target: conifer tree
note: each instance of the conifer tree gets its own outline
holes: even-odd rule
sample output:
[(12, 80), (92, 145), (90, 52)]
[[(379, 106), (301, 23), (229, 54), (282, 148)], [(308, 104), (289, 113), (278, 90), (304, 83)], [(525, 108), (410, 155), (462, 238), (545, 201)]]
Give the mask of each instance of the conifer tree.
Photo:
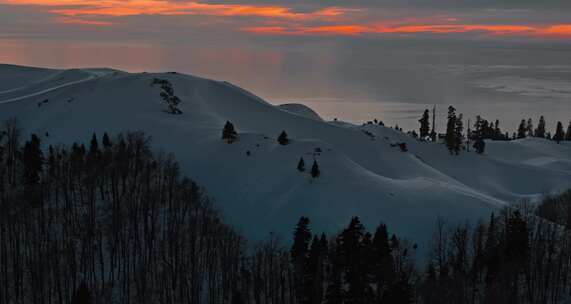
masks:
[(231, 122), (227, 121), (223, 129), (222, 135), (222, 139), (227, 141), (229, 144), (234, 142), (237, 138), (237, 133), (235, 129), (233, 124)]
[(347, 286), (347, 300), (351, 303), (366, 303), (365, 301), (367, 293), (366, 290), (365, 270), (363, 266), (363, 253), (364, 249), (363, 244), (363, 240), (365, 237), (365, 229), (358, 217), (353, 217), (349, 225), (341, 234), (341, 252), (344, 263), (344, 272), (345, 282)]
[(108, 134), (105, 132), (102, 140), (103, 146), (105, 150), (110, 149), (112, 147), (112, 143)]
[(290, 251), (291, 262), (293, 266), (294, 276), (294, 288), (296, 291), (296, 296), (299, 302), (303, 302), (304, 298), (304, 281), (305, 269), (309, 253), (309, 243), (312, 237), (309, 226), (310, 220), (306, 217), (301, 217), (294, 231), (294, 238), (292, 247)]
[(289, 142), (288, 136), (284, 129), (279, 136), (277, 140), (280, 145), (287, 145)]
[(499, 126), (500, 124), (499, 120), (497, 119), (495, 122), (494, 130), (493, 134), (494, 133), (493, 139), (496, 140), (501, 140), (503, 135), (503, 134)]
[(380, 224), (377, 228), (374, 235), (372, 247), (373, 247), (373, 257), (374, 257), (372, 265), (373, 269), (373, 281), (375, 285), (376, 295), (376, 301), (379, 302), (383, 297), (383, 293), (394, 280), (395, 275), (394, 272), (394, 263), (392, 253), (392, 249), (389, 242), (389, 236), (387, 226), (384, 224)]
[(454, 132), (454, 151), (456, 155), (458, 155), (462, 146), (463, 142), (463, 119), (462, 121), (463, 115), (461, 114), (460, 113), (456, 119), (456, 120)]
[(326, 289), (325, 298), (325, 304), (344, 304), (345, 294), (342, 269), (343, 267), (343, 257), (341, 251), (342, 238), (339, 236), (334, 240), (336, 241), (331, 243), (329, 254), (330, 260), (330, 268), (328, 276), (328, 281)]
[(526, 133), (527, 129), (526, 121), (523, 119), (522, 119), (518, 128), (517, 133), (517, 139), (521, 139), (526, 137)]
[(455, 150), (457, 140), (456, 139), (456, 131), (457, 121), (456, 110), (453, 106), (449, 106), (448, 111), (448, 119), (446, 133), (445, 138), (445, 142), (450, 154), (453, 154)]
[(316, 160), (314, 160), (314, 162), (312, 166), (311, 172), (311, 176), (314, 178), (319, 178), (321, 174), (319, 167), (319, 166)]
[(33, 186), (39, 183), (40, 179), (40, 175), (42, 171), (43, 165), (43, 154), (41, 148), (41, 144), (40, 140), (38, 136), (32, 133), (30, 141), (26, 142), (23, 151), (22, 157), (24, 168), (24, 184), (27, 186)]
[(570, 121), (568, 126), (565, 138), (566, 141), (571, 141), (571, 121)]
[(420, 125), (419, 134), (421, 140), (423, 140), (430, 135), (429, 109), (426, 109), (423, 114), (421, 119), (419, 121)]
[(297, 170), (301, 172), (305, 172), (305, 162), (302, 156), (299, 161), (297, 166)]
[(304, 271), (303, 288), (300, 303), (306, 303), (311, 304), (318, 303), (322, 303), (323, 297), (323, 284), (324, 280), (323, 275), (324, 275), (323, 270), (324, 263), (323, 262), (325, 255), (325, 248), (322, 248), (322, 241), (316, 236), (314, 236), (309, 252)]
[(553, 137), (553, 140), (557, 142), (558, 144), (565, 139), (565, 134), (562, 123), (560, 122), (557, 123), (556, 131)]
[(535, 137), (541, 138), (545, 138), (546, 128), (546, 122), (544, 116), (541, 116), (538, 123), (537, 127), (535, 131)]
[(532, 137), (534, 136), (534, 132), (533, 123), (531, 118), (528, 118), (526, 126), (526, 133), (528, 137)]

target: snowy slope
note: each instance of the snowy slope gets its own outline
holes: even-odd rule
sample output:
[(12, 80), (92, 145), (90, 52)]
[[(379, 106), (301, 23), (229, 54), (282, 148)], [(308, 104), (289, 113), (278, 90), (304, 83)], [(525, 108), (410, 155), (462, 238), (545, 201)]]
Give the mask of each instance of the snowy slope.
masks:
[[(46, 143), (85, 141), (93, 132), (113, 134), (127, 130), (143, 130), (152, 136), (156, 147), (167, 152), (175, 152), (186, 173), (206, 188), (210, 195), (215, 198), (229, 222), (239, 227), (250, 237), (256, 239), (273, 230), (288, 235), (301, 215), (310, 216), (315, 231), (333, 231), (348, 223), (350, 216), (358, 215), (371, 227), (384, 220), (395, 232), (423, 243), (430, 238), (435, 216), (441, 216), (450, 220), (477, 219), (488, 214), (494, 208), (523, 197), (533, 197), (545, 192), (571, 187), (571, 147), (537, 140), (527, 140), (510, 143), (490, 142), (488, 155), (465, 153), (457, 157), (449, 155), (443, 145), (420, 143), (400, 132), (375, 125), (359, 126), (337, 122), (326, 122), (303, 114), (308, 111), (297, 106), (283, 109), (272, 105), (244, 90), (230, 84), (176, 73), (156, 74), (135, 74), (103, 69), (57, 71), (0, 66), (0, 79), (12, 79), (0, 87), (0, 121), (16, 116), (28, 131), (41, 135)], [(154, 77), (171, 81), (176, 93), (181, 99), (182, 115), (171, 115), (163, 112), (158, 86), (150, 86)], [(323, 175), (317, 181), (295, 170), (300, 157), (304, 157), (308, 170), (315, 158), (319, 163)], [(240, 134), (238, 142), (228, 145), (220, 139), (222, 127), (227, 120), (232, 121)], [(291, 145), (281, 146), (276, 141), (276, 136), (285, 129), (292, 140)], [(410, 151), (405, 154), (392, 144), (406, 141)]]
[(305, 105), (297, 103), (290, 103), (286, 104), (282, 104), (278, 106), (280, 108), (289, 112), (308, 118), (314, 119), (319, 121), (323, 121), (323, 119), (314, 110), (310, 108)]

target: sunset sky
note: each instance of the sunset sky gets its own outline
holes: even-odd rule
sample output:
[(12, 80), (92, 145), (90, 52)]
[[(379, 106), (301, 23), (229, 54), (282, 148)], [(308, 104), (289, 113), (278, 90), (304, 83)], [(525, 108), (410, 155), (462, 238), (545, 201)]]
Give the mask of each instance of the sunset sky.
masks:
[(290, 36), (369, 36), (373, 37), (400, 36), (422, 36), (433, 35), (485, 39), (571, 39), (570, 1), (562, 0), (481, 0), (356, 0), (346, 1), (334, 0), (326, 1), (292, 0), (272, 1), (250, 0), (224, 1), (144, 0), (0, 0), (0, 39), (54, 39), (77, 40), (94, 39), (111, 41), (138, 40), (165, 40), (169, 42), (185, 43), (192, 39), (205, 39), (210, 35), (231, 38), (266, 35), (271, 37)]
[[(322, 102), (314, 107), (321, 112), (330, 111), (330, 116), (348, 113), (338, 102), (390, 102), (414, 104), (462, 104), (479, 106), (478, 111), (498, 112), (487, 105), (517, 103), (544, 108), (540, 101), (568, 107), (571, 93), (571, 0), (561, 0), (314, 0), (220, 0), (196, 1), (174, 0), (0, 0), (0, 63), (6, 63), (61, 68), (84, 67), (110, 67), (134, 72), (147, 71), (176, 71), (229, 81), (249, 90), (272, 102)], [(408, 111), (405, 107), (393, 121), (408, 119), (415, 125), (418, 108)], [(562, 112), (555, 106), (551, 106), (555, 116)], [(515, 125), (520, 117), (513, 117), (511, 123)], [(387, 107), (376, 109), (386, 114)]]

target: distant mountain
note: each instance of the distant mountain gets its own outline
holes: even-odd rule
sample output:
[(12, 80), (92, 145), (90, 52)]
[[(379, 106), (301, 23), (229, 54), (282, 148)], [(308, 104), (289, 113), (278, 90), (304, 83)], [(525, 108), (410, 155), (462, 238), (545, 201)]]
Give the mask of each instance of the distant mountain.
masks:
[[(451, 156), (443, 145), (420, 142), (401, 132), (377, 125), (358, 126), (339, 122), (324, 122), (313, 110), (301, 105), (275, 106), (232, 84), (177, 73), (135, 74), (106, 69), (51, 70), (0, 65), (0, 121), (16, 116), (26, 131), (40, 135), (44, 144), (80, 141), (95, 132), (100, 136), (105, 132), (115, 134), (128, 130), (142, 130), (152, 136), (155, 146), (166, 152), (173, 152), (182, 163), (183, 171), (205, 187), (223, 211), (227, 221), (241, 228), (247, 236), (257, 239), (274, 230), (289, 236), (293, 225), (301, 215), (311, 217), (314, 231), (336, 231), (355, 215), (371, 228), (383, 220), (398, 234), (421, 242), (429, 240), (436, 216), (440, 216), (450, 221), (487, 217), (494, 208), (525, 198), (533, 198), (547, 192), (571, 187), (571, 144), (558, 145), (544, 140), (528, 139), (509, 142), (489, 142), (485, 156), (466, 151), (459, 156)], [(155, 80), (167, 80), (180, 100), (181, 115), (168, 114), (160, 94), (162, 90)], [(223, 127), (227, 121), (232, 122), (238, 133), (238, 140), (230, 145), (221, 139)], [(319, 166), (322, 175), (314, 180), (308, 172), (315, 160)], [(276, 138), (285, 129), (290, 140), (289, 145), (280, 145)], [(303, 174), (297, 170), (298, 161), (303, 156), (307, 170)], [(406, 143), (409, 152), (402, 152), (397, 143)]]

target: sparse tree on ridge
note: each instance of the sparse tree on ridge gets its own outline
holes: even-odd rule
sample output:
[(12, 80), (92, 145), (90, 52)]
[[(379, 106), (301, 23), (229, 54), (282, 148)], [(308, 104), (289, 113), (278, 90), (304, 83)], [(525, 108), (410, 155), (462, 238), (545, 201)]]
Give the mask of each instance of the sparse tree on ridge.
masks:
[(522, 139), (526, 137), (526, 135), (527, 127), (525, 119), (522, 119), (518, 128), (517, 135), (517, 139)]
[(544, 116), (541, 116), (538, 123), (537, 127), (535, 131), (535, 137), (541, 138), (545, 138), (546, 128), (546, 122)]
[(299, 161), (297, 166), (297, 170), (301, 172), (305, 172), (305, 162), (302, 156)]
[(320, 177), (321, 173), (319, 167), (319, 166), (316, 160), (314, 160), (314, 162), (312, 166), (311, 172), (311, 176), (314, 178), (316, 178)]
[(569, 123), (565, 137), (566, 142), (567, 141), (571, 141), (571, 120)]
[(553, 137), (553, 140), (557, 142), (558, 144), (565, 139), (565, 135), (562, 123), (558, 121), (555, 134)]
[(528, 118), (526, 126), (526, 133), (528, 137), (534, 137), (534, 133), (533, 122), (531, 118)]
[(421, 119), (419, 121), (420, 125), (419, 134), (421, 140), (425, 140), (430, 134), (429, 110), (427, 109), (426, 109), (423, 114)]
[(279, 135), (279, 136), (277, 140), (280, 145), (285, 145), (289, 144), (289, 141), (288, 136), (285, 130)]
[(463, 141), (463, 114), (459, 114), (456, 120), (455, 128), (454, 133), (455, 133), (454, 138), (454, 152), (458, 155), (461, 149)]
[(227, 121), (223, 129), (222, 135), (222, 139), (227, 141), (229, 144), (234, 142), (237, 138), (237, 133), (235, 129), (233, 124), (231, 122)]
[(453, 106), (449, 106), (448, 111), (448, 119), (445, 140), (446, 145), (451, 154), (453, 154), (455, 150), (456, 138), (456, 126), (457, 122), (456, 110)]

